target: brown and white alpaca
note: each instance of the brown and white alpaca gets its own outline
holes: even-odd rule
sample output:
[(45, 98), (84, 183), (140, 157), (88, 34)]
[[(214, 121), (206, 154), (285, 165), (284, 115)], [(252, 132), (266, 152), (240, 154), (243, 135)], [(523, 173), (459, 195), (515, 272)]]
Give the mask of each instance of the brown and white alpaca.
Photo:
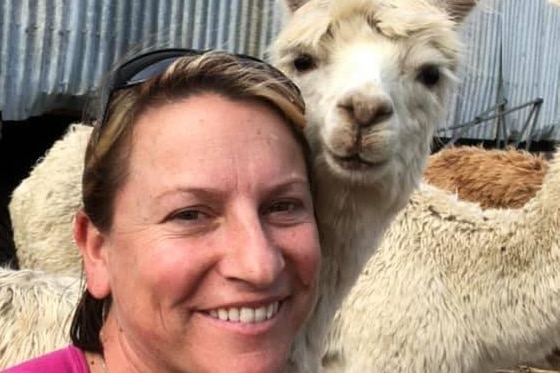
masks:
[(337, 309), (380, 242), (382, 236), (397, 212), (405, 206), (410, 194), (419, 182), (428, 157), (433, 131), (443, 112), (445, 99), (458, 63), (460, 46), (456, 32), (457, 21), (463, 20), (476, 1), (454, 0), (406, 0), (396, 1), (376, 0), (312, 1), (286, 1), (293, 13), (272, 47), (273, 63), (291, 77), (301, 89), (306, 102), (308, 123), (306, 129), (315, 157), (313, 170), (317, 189), (316, 206), (322, 242), (322, 264), (317, 305), (305, 328), (294, 344), (288, 372), (317, 372), (325, 335)]
[(512, 366), (521, 362), (542, 361), (560, 343), (560, 155), (551, 162), (541, 190), (521, 209), (496, 209), (482, 210), (477, 204), (458, 201), (454, 195), (425, 184), (413, 194), (410, 202), (390, 227), (380, 248), (368, 263), (362, 275), (346, 299), (333, 324), (323, 361), (325, 372), (426, 372), (479, 373)]
[(548, 163), (544, 157), (535, 155), (526, 151), (512, 149), (502, 150), (488, 150), (478, 147), (454, 147), (442, 150), (430, 157), (424, 176), (425, 181), (434, 186), (456, 194), (460, 200), (480, 203), (482, 209), (491, 208), (520, 208), (536, 194), (541, 187), (543, 179), (548, 169)]
[[(287, 372), (317, 372), (322, 349), (322, 342), (334, 314), (370, 256), (375, 250), (384, 232), (398, 211), (405, 206), (410, 194), (419, 182), (426, 163), (435, 126), (442, 117), (446, 95), (453, 82), (461, 46), (456, 35), (456, 26), (474, 5), (475, 1), (457, 0), (333, 0), (285, 1), (293, 13), (272, 48), (273, 62), (300, 86), (308, 107), (307, 134), (314, 152), (314, 175), (317, 192), (316, 203), (323, 248), (322, 266), (318, 302), (308, 324), (297, 338)], [(11, 207), (17, 207), (22, 217), (53, 212), (47, 198), (57, 198), (76, 207), (79, 201), (69, 201), (66, 189), (70, 184), (79, 185), (80, 173), (66, 176), (71, 182), (63, 187), (48, 183), (48, 178), (35, 188), (28, 186), (23, 190), (43, 190), (45, 198), (33, 199), (34, 205), (22, 203), (25, 195), (14, 193)], [(65, 258), (67, 251), (76, 251), (70, 239), (57, 254), (31, 245), (28, 240), (39, 240), (41, 235), (34, 226), (34, 237), (27, 236), (28, 244), (34, 250), (26, 258), (34, 257), (33, 266), (49, 271), (46, 255)], [(59, 158), (69, 160), (79, 159), (83, 153), (73, 151)], [(67, 262), (68, 269), (79, 274), (80, 263)], [(71, 141), (79, 136), (77, 131), (71, 131), (63, 141)], [(44, 174), (59, 172), (52, 164)], [(18, 253), (27, 248), (16, 243)], [(20, 265), (26, 268), (26, 260), (20, 257)], [(16, 220), (26, 224), (25, 218)]]

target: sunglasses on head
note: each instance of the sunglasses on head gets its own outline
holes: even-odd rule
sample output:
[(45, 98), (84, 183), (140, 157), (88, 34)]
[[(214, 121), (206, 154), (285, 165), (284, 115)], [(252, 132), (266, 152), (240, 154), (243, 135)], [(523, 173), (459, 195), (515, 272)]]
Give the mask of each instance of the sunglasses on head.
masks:
[[(110, 77), (108, 82), (101, 96), (100, 103), (100, 116), (97, 121), (99, 128), (105, 124), (110, 100), (112, 96), (116, 91), (132, 87), (143, 83), (162, 74), (179, 58), (191, 56), (200, 56), (210, 51), (208, 50), (184, 49), (178, 48), (172, 48), (168, 49), (161, 49), (144, 53), (134, 57), (120, 65)], [(300, 92), (298, 87), (294, 84), (281, 72), (269, 64), (257, 58), (243, 54), (232, 54), (241, 64), (272, 72), (292, 87), (296, 92)]]

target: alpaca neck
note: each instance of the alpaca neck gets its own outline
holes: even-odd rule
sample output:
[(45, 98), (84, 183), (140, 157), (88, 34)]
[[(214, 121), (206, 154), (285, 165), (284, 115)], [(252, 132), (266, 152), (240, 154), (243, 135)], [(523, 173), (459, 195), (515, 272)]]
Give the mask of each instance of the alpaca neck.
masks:
[[(385, 200), (379, 200), (379, 196), (385, 194), (379, 191), (366, 189), (356, 190), (340, 185), (336, 194), (327, 193), (318, 195), (319, 206), (317, 210), (319, 227), (321, 234), (322, 260), (321, 282), (319, 286), (322, 291), (338, 306), (361, 272), (367, 261), (377, 247), (382, 235), (398, 210), (392, 204)], [(331, 180), (331, 185), (337, 181)]]
[[(322, 257), (317, 304), (304, 330), (306, 349), (312, 356), (301, 356), (301, 360), (311, 365), (296, 371), (301, 372), (316, 372), (323, 347), (323, 342), (338, 308), (359, 276), (370, 257), (378, 247), (383, 234), (398, 211), (404, 207), (419, 175), (410, 172), (409, 179), (403, 180), (403, 174), (390, 174), (383, 178), (384, 184), (354, 185), (333, 175), (327, 170), (317, 167), (316, 180), (319, 187), (316, 196), (318, 222), (321, 233)], [(297, 354), (293, 356), (298, 359)]]
[[(328, 169), (317, 167), (316, 177), (318, 188), (316, 196), (316, 203), (318, 223), (321, 234), (322, 255), (320, 295), (329, 297), (332, 304), (338, 307), (358, 277), (366, 263), (377, 248), (384, 233), (398, 212), (405, 206), (412, 191), (417, 185), (422, 168), (420, 163), (417, 172), (413, 172), (411, 166), (407, 173), (390, 173), (382, 177), (382, 182), (370, 184), (352, 184), (331, 173)], [(334, 316), (335, 309), (330, 313)]]

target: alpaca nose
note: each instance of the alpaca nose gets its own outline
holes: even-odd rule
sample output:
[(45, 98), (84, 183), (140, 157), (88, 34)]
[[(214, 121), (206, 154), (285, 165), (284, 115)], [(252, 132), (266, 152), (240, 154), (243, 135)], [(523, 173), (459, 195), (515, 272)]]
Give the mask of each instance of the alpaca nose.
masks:
[(339, 105), (353, 121), (363, 128), (367, 128), (387, 120), (393, 115), (394, 109), (392, 102), (388, 96), (382, 93), (377, 92), (375, 93), (359, 92), (355, 91), (348, 94), (340, 101)]

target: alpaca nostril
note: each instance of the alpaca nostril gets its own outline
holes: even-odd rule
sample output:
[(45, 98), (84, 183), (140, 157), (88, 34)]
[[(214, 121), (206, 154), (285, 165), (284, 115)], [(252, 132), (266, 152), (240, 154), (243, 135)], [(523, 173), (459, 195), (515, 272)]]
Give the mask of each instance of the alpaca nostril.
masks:
[(392, 116), (394, 111), (392, 103), (386, 98), (377, 96), (373, 97), (368, 97), (361, 95), (356, 95), (346, 100), (340, 105), (357, 124), (361, 127), (369, 127), (382, 122), (388, 119)]
[(393, 108), (391, 104), (387, 102), (383, 102), (379, 103), (371, 103), (368, 105), (354, 105), (354, 116), (358, 124), (362, 127), (369, 127), (382, 122), (386, 120), (392, 116), (393, 112)]

